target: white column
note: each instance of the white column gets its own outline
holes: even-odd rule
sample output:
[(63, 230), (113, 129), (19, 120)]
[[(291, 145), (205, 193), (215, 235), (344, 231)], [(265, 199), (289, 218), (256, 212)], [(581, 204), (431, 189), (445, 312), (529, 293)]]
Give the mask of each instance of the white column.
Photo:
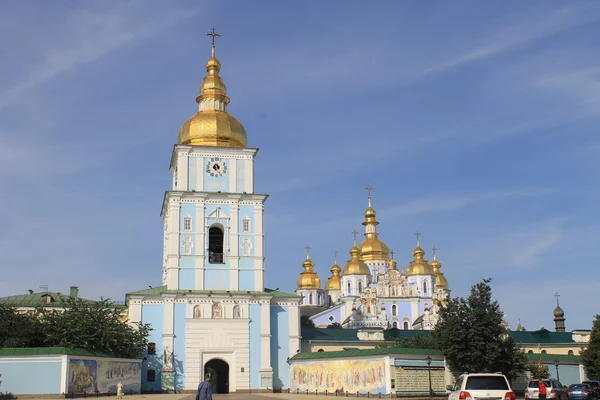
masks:
[(195, 277), (195, 290), (204, 290), (204, 269), (206, 261), (205, 236), (206, 229), (205, 224), (205, 204), (203, 200), (201, 203), (197, 203), (196, 212), (196, 237), (195, 248), (196, 252), (195, 263), (196, 270)]
[(289, 307), (289, 333), (290, 343), (289, 341), (290, 348), (290, 352), (289, 357), (293, 357), (300, 348), (300, 336), (299, 313), (299, 308), (297, 304)]
[(179, 199), (171, 198), (169, 200), (167, 217), (168, 219), (168, 233), (169, 239), (166, 247), (167, 255), (167, 289), (174, 290), (178, 289), (179, 283), (178, 274), (179, 276), (179, 255), (180, 237), (179, 232), (180, 228), (179, 226), (180, 208)]
[(409, 328), (412, 329), (412, 325), (414, 322), (419, 316), (419, 303), (417, 299), (411, 298), (410, 303), (411, 301), (411, 309), (410, 324)]
[[(385, 373), (387, 377), (386, 382), (386, 394), (392, 394), (391, 380), (396, 378), (395, 377), (395, 371), (394, 358), (392, 357), (387, 356), (384, 358), (385, 368)], [(397, 386), (398, 382), (396, 382)]]
[(61, 387), (60, 389), (61, 393), (68, 393), (69, 370), (68, 367), (68, 355), (64, 355), (62, 356), (61, 357)]
[(177, 180), (177, 190), (183, 191), (188, 190), (188, 167), (189, 151), (179, 150), (177, 152), (177, 171), (178, 175)]
[(270, 363), (271, 357), (271, 338), (270, 315), (270, 304), (269, 300), (261, 300), (261, 366), (260, 373), (267, 372), (265, 373), (272, 372), (272, 368)]
[(255, 207), (254, 219), (255, 229), (254, 243), (255, 247), (254, 251), (255, 261), (255, 291), (264, 291), (264, 272), (265, 268), (264, 253), (264, 205), (262, 204)]
[[(169, 354), (175, 352), (174, 345), (174, 301), (175, 295), (163, 295), (164, 305), (163, 333), (163, 341), (162, 345), (163, 351), (168, 348)], [(169, 360), (163, 360), (163, 368), (168, 370), (173, 368), (174, 366), (169, 364)], [(185, 351), (185, 349), (176, 349), (183, 354)]]
[(240, 230), (239, 223), (239, 202), (230, 205), (230, 210), (231, 214), (230, 219), (230, 225), (229, 252), (228, 256), (230, 268), (230, 290), (239, 290), (239, 240), (240, 242), (239, 235)]
[(245, 190), (248, 193), (254, 193), (254, 159), (250, 159), (252, 160), (245, 160), (245, 178), (244, 182)]
[(129, 322), (133, 323), (142, 322), (142, 297), (130, 297), (129, 300), (128, 312)]

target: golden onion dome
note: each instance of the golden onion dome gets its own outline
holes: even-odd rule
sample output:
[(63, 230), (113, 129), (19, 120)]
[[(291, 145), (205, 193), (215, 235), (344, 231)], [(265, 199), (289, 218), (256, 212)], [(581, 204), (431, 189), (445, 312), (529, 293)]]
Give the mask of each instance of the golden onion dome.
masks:
[(423, 249), (418, 245), (413, 252), (414, 260), (410, 262), (410, 263), (407, 269), (407, 276), (422, 275), (434, 275), (433, 269), (429, 263), (423, 258), (425, 253)]
[(297, 282), (297, 290), (306, 289), (320, 289), (320, 279), (317, 274), (313, 270), (314, 265), (315, 265), (313, 261), (308, 258), (302, 264), (304, 271), (300, 275)]
[(341, 269), (340, 267), (335, 260), (334, 264), (330, 270), (332, 274), (325, 284), (325, 290), (331, 291), (340, 290), (341, 290), (341, 275), (340, 277)]
[(365, 221), (362, 223), (365, 227), (365, 239), (359, 246), (361, 260), (388, 260), (390, 252), (388, 246), (379, 239), (376, 227), (379, 223), (376, 219), (376, 213), (371, 204), (371, 199), (369, 195), (369, 201), (367, 210), (365, 212)]
[(370, 270), (368, 266), (360, 259), (360, 251), (356, 244), (350, 249), (351, 260), (347, 261), (347, 262), (343, 270), (343, 276), (352, 275), (370, 275)]
[(433, 270), (435, 277), (435, 282), (436, 288), (448, 289), (448, 282), (446, 278), (442, 272), (441, 273), (440, 269), (442, 265), (437, 259), (436, 252), (437, 248), (433, 247), (434, 256), (433, 260), (430, 264), (433, 269)]
[(219, 73), (221, 65), (215, 55), (213, 46), (212, 56), (206, 63), (207, 74), (200, 87), (200, 95), (195, 99), (199, 106), (199, 112), (188, 119), (179, 130), (178, 143), (189, 145), (222, 147), (247, 148), (247, 136), (244, 128), (241, 123), (227, 112), (227, 105), (230, 100), (226, 95), (226, 87)]

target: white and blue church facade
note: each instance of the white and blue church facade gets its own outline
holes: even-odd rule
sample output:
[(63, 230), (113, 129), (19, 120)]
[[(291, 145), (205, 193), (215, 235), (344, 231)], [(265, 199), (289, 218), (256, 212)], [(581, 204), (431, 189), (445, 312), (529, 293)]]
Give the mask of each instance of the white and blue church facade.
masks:
[(254, 391), (289, 387), (289, 366), (286, 360), (300, 350), (299, 295), (264, 288), (265, 266), (263, 216), (267, 195), (254, 193), (254, 160), (258, 150), (247, 147), (247, 137), (243, 126), (227, 112), (228, 99), (213, 45), (212, 54), (206, 65), (207, 73), (197, 98), (198, 112), (183, 124), (173, 151), (170, 167), (173, 178), (172, 189), (165, 193), (161, 215), (164, 221), (162, 286), (126, 294), (130, 321), (151, 324), (150, 344), (143, 365), (142, 390), (163, 390), (194, 391), (207, 372), (212, 374), (214, 390), (221, 393)]

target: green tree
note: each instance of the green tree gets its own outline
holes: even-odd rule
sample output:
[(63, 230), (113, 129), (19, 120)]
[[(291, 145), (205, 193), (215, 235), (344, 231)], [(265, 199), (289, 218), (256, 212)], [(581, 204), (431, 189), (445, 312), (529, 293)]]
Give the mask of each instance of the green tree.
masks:
[(40, 347), (45, 346), (45, 337), (40, 317), (38, 311), (28, 313), (18, 312), (11, 307), (0, 305), (0, 347)]
[(583, 365), (589, 378), (600, 378), (600, 314), (596, 314), (595, 317), (590, 335), (590, 340), (586, 349), (581, 351), (581, 357)]
[(300, 325), (301, 327), (310, 328), (314, 328), (315, 326), (314, 322), (307, 316), (301, 316), (300, 319)]
[(451, 370), (456, 374), (464, 372), (503, 372), (509, 379), (526, 370), (526, 357), (518, 347), (503, 325), (503, 314), (497, 301), (492, 301), (492, 291), (489, 283), (491, 279), (486, 279), (473, 286), (467, 298), (453, 298), (449, 300), (447, 305), (441, 307), (439, 313), (439, 319), (432, 336), (438, 347), (443, 353)]
[(42, 309), (40, 318), (45, 332), (47, 346), (56, 346), (86, 349), (104, 352), (127, 358), (140, 358), (147, 347), (147, 338), (151, 329), (148, 324), (129, 324), (122, 314), (122, 308), (117, 307), (107, 299), (96, 302), (91, 302), (78, 298), (70, 298), (65, 300), (65, 310)]
[(532, 360), (527, 363), (527, 370), (531, 372), (532, 378), (539, 379), (548, 379), (550, 376), (550, 372), (548, 366), (544, 365), (541, 360), (537, 361)]
[(335, 322), (330, 324), (326, 327), (329, 328), (342, 328), (342, 326), (339, 322)]
[(416, 334), (416, 335), (409, 339), (403, 336), (398, 337), (392, 342), (386, 342), (378, 344), (376, 347), (381, 348), (436, 348), (436, 344), (432, 337), (426, 337), (419, 333)]

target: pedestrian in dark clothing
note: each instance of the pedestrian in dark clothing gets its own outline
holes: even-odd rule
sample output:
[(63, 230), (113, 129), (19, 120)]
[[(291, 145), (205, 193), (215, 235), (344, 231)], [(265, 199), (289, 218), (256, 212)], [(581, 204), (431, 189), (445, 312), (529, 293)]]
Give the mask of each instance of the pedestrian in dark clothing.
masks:
[(210, 380), (211, 382), (211, 377), (210, 373), (206, 373), (205, 376), (205, 380), (199, 384), (197, 392), (195, 399), (198, 400), (212, 400), (212, 390)]
[(539, 400), (546, 400), (547, 392), (546, 386), (542, 380), (540, 380), (539, 383)]

